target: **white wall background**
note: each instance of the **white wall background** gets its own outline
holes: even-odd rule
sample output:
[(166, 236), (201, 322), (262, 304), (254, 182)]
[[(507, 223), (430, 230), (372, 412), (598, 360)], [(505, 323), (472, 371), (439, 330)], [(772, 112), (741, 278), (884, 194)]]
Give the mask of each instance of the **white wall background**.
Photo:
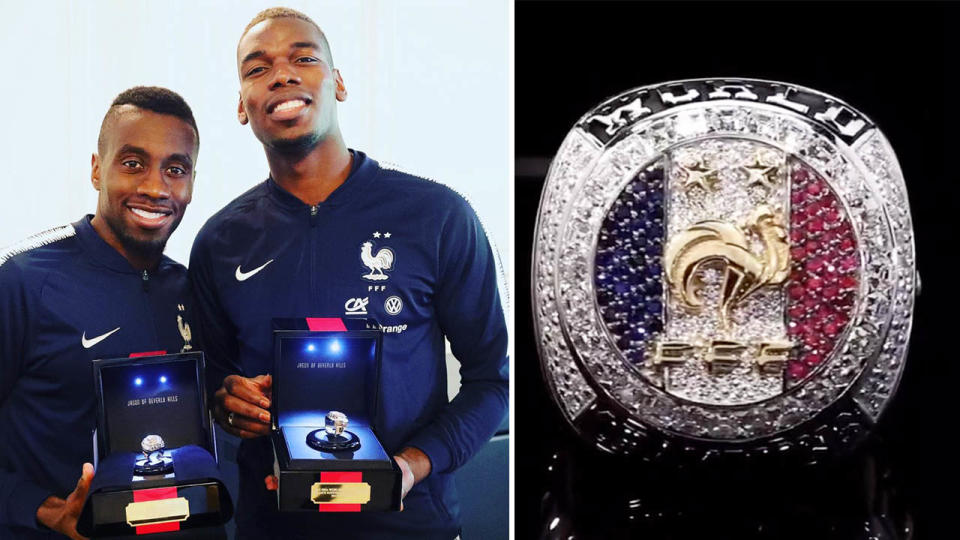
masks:
[[(102, 117), (115, 95), (134, 85), (163, 85), (181, 94), (191, 106), (199, 126), (201, 143), (193, 201), (167, 248), (167, 254), (186, 265), (194, 236), (208, 217), (242, 192), (266, 178), (268, 169), (262, 148), (249, 129), (235, 120), (238, 95), (235, 49), (243, 28), (259, 10), (277, 5), (274, 1), (243, 0), (89, 1), (5, 2), (0, 28), (0, 48), (3, 52), (0, 101), (5, 119), (0, 150), (4, 169), (0, 178), (0, 248), (36, 232), (74, 221), (95, 209), (96, 195), (89, 181), (90, 163)], [(511, 154), (509, 112), (510, 99), (508, 1), (418, 0), (313, 1), (288, 0), (281, 4), (305, 12), (325, 31), (350, 95), (339, 107), (339, 118), (347, 145), (421, 175), (444, 182), (469, 197), (497, 246), (510, 279), (510, 201), (508, 193)]]

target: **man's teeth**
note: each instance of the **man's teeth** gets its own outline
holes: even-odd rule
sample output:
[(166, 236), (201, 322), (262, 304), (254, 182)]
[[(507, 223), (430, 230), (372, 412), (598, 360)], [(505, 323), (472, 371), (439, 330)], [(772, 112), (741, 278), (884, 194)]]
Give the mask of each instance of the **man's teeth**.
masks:
[(304, 106), (305, 102), (302, 100), (293, 100), (291, 101), (287, 101), (282, 103), (275, 107), (274, 111), (282, 111)]
[(139, 216), (148, 219), (158, 219), (162, 218), (166, 216), (166, 214), (146, 211), (138, 208), (131, 208), (131, 211)]

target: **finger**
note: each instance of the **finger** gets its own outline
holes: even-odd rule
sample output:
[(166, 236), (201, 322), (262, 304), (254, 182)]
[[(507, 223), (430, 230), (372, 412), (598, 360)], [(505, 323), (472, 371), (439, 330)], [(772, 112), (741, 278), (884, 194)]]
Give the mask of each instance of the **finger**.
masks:
[(233, 428), (241, 431), (245, 431), (253, 434), (253, 436), (269, 435), (271, 428), (269, 424), (266, 424), (255, 419), (253, 419), (239, 415), (234, 415), (232, 425)]
[(236, 375), (232, 375), (227, 377), (224, 381), (223, 389), (227, 394), (236, 396), (243, 400), (251, 403), (258, 404), (264, 408), (269, 408), (269, 399), (261, 388), (262, 376), (257, 376), (260, 378), (246, 378)]
[(270, 415), (269, 411), (256, 405), (233, 396), (227, 396), (224, 401), (223, 406), (228, 416), (231, 411), (236, 416), (243, 416), (252, 419), (257, 419), (264, 423), (270, 423)]
[(258, 405), (263, 408), (269, 408), (270, 404), (270, 400), (259, 384), (250, 380), (245, 380), (244, 382), (233, 386), (230, 394), (250, 403)]
[(274, 491), (278, 489), (278, 480), (276, 476), (272, 475), (268, 475), (264, 480), (265, 482), (265, 486), (268, 491)]

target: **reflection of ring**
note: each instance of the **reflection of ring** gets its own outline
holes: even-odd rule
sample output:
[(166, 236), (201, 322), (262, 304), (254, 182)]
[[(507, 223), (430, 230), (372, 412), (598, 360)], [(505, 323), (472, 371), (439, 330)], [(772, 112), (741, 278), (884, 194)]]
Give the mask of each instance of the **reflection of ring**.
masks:
[(141, 442), (141, 448), (144, 456), (149, 457), (151, 453), (159, 451), (162, 453), (162, 451), (165, 447), (165, 443), (159, 435), (151, 434), (143, 438)]
[(234, 425), (234, 412), (230, 412), (227, 416), (227, 422), (232, 428)]
[(886, 407), (902, 375), (917, 281), (911, 219), (903, 177), (890, 144), (869, 118), (834, 97), (792, 84), (740, 79), (704, 79), (672, 82), (630, 90), (597, 106), (578, 121), (553, 161), (542, 194), (535, 241), (532, 292), (542, 370), (553, 397), (569, 424), (585, 439), (611, 453), (665, 452), (674, 447), (688, 454), (804, 452), (810, 461), (858, 442)]
[(331, 411), (326, 415), (325, 424), (325, 429), (328, 434), (337, 436), (342, 435), (348, 424), (348, 418), (344, 413), (337, 411)]

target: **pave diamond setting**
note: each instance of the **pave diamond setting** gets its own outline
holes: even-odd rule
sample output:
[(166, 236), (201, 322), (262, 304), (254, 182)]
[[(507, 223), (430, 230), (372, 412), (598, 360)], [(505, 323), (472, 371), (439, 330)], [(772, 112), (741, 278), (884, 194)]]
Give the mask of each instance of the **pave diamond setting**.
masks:
[[(544, 376), (567, 421), (584, 437), (610, 452), (632, 452), (646, 435), (678, 436), (737, 446), (775, 437), (789, 445), (791, 430), (806, 421), (813, 431), (834, 421), (817, 414), (833, 404), (845, 422), (873, 423), (894, 391), (903, 368), (915, 289), (913, 236), (903, 179), (890, 145), (868, 119), (836, 99), (811, 90), (782, 83), (739, 80), (697, 80), (634, 89), (614, 98), (584, 116), (568, 135), (552, 165), (543, 192), (535, 242), (533, 289), (536, 327)], [(710, 231), (724, 256), (707, 257), (687, 274), (694, 299), (685, 303), (668, 281), (663, 256), (672, 239), (690, 231)], [(773, 279), (776, 242), (762, 239), (750, 218), (760, 206), (768, 210), (772, 226), (790, 246), (784, 281)], [(730, 318), (717, 317), (726, 307)]]

